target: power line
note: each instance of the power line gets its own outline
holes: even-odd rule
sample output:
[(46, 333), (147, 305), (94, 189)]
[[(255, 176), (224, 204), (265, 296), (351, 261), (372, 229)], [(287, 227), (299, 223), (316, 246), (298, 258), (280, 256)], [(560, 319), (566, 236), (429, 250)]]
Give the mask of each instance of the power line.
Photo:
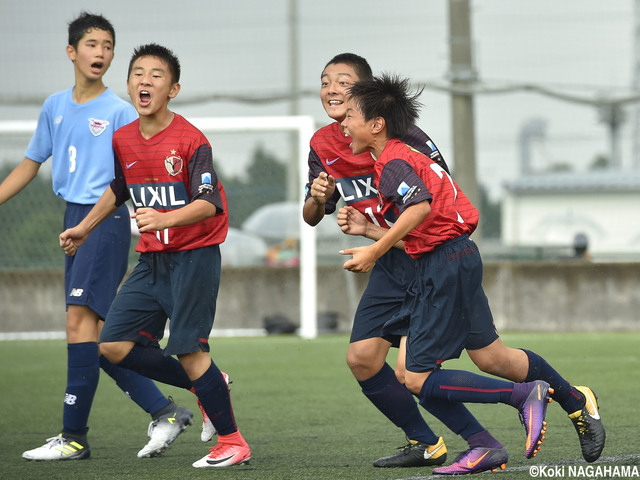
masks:
[[(619, 107), (640, 102), (640, 92), (618, 93), (610, 93), (604, 94), (600, 91), (589, 94), (584, 93), (580, 94), (572, 93), (542, 84), (492, 81), (476, 81), (461, 85), (444, 80), (413, 81), (414, 87), (439, 92), (458, 95), (501, 95), (519, 93), (533, 93), (552, 98), (565, 102), (597, 107)], [(269, 92), (258, 94), (230, 93), (217, 93), (182, 96), (171, 101), (175, 104), (190, 105), (214, 102), (230, 102), (254, 105), (263, 105), (273, 103), (290, 102), (297, 99), (310, 97), (315, 99), (318, 95), (317, 87), (312, 89), (301, 89), (296, 92)], [(29, 106), (40, 107), (46, 97), (38, 95), (17, 95), (0, 95), (0, 106)], [(598, 89), (591, 86), (581, 89)]]

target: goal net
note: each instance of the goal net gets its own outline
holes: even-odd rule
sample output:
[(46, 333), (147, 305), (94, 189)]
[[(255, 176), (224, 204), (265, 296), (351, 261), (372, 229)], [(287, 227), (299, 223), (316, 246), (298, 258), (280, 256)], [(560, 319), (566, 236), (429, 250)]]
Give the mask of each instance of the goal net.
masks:
[[(276, 315), (296, 303), (299, 319), (291, 319), (301, 337), (310, 338), (318, 336), (318, 262), (317, 237), (323, 237), (322, 231), (333, 229), (329, 236), (335, 236), (329, 244), (333, 261), (332, 272), (339, 271), (337, 250), (344, 247), (335, 222), (325, 221), (323, 228), (307, 226), (301, 219), (305, 184), (307, 180), (309, 141), (315, 129), (312, 116), (279, 116), (271, 117), (186, 118), (208, 137), (213, 147), (215, 168), (221, 177), (229, 200), (230, 217), (232, 221), (229, 237), (223, 246), (223, 274), (214, 329), (221, 325), (227, 330), (256, 328), (265, 318), (255, 319), (256, 315)], [(51, 192), (50, 165), (48, 160), (41, 169), (41, 173), (27, 188), (0, 208), (0, 236), (4, 245), (0, 252), (0, 282), (8, 297), (2, 300), (3, 317), (16, 315), (25, 307), (15, 304), (21, 296), (18, 289), (33, 290), (32, 279), (18, 280), (36, 269), (62, 271), (62, 256), (56, 240), (61, 228), (64, 203)], [(22, 160), (27, 145), (36, 125), (35, 121), (0, 121), (0, 182)], [(355, 287), (341, 275), (338, 281), (328, 280), (322, 283), (334, 284), (337, 290), (326, 293), (325, 304), (330, 304)], [(271, 176), (271, 169), (284, 173), (278, 184)], [(252, 311), (253, 318), (241, 319), (239, 312), (243, 310)], [(58, 290), (50, 296), (64, 302)], [(272, 214), (258, 218), (264, 209)], [(55, 306), (42, 307), (50, 313)], [(63, 302), (58, 310), (64, 314)], [(132, 265), (137, 256), (132, 252)], [(254, 157), (247, 161), (247, 152)], [(297, 219), (292, 220), (292, 208)], [(298, 280), (292, 283), (291, 274)], [(255, 240), (262, 235), (269, 238)]]

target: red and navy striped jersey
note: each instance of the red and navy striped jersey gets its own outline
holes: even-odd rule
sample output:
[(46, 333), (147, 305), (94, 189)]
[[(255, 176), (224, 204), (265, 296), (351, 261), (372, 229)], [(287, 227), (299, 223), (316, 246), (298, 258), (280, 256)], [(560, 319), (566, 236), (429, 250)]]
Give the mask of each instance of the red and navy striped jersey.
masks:
[(407, 207), (426, 200), (430, 202), (431, 212), (420, 225), (410, 232), (404, 239), (405, 249), (413, 258), (417, 258), (446, 241), (474, 231), (478, 223), (479, 213), (445, 170), (426, 156), (397, 139), (391, 139), (387, 143), (375, 165), (375, 184), (379, 187), (380, 197), (379, 208), (383, 214), (387, 210), (397, 208), (401, 214)]
[[(346, 204), (354, 207), (366, 216), (368, 220), (377, 225), (388, 227), (398, 217), (389, 211), (384, 219), (377, 209), (378, 203), (378, 191), (374, 184), (374, 161), (370, 153), (354, 155), (350, 148), (351, 138), (343, 134), (339, 122), (334, 122), (318, 130), (313, 136), (310, 143), (308, 184), (306, 186), (305, 200), (310, 197), (310, 188), (313, 181), (323, 171), (334, 177), (336, 182), (336, 189), (325, 205), (325, 213), (330, 214), (335, 211), (338, 200), (342, 198)], [(441, 165), (448, 173), (448, 168), (438, 149), (428, 135), (415, 126), (402, 140), (429, 156)]]
[(139, 119), (116, 131), (113, 140), (115, 155), (115, 178), (111, 184), (119, 206), (130, 198), (135, 208), (148, 207), (164, 212), (183, 207), (197, 199), (203, 199), (215, 205), (217, 209), (216, 215), (190, 225), (169, 228), (162, 231), (143, 232), (135, 251), (142, 252), (169, 252), (195, 249), (221, 243), (225, 240), (228, 229), (228, 219), (226, 195), (213, 167), (212, 149), (207, 139), (203, 134), (180, 115), (175, 114), (173, 121), (166, 129), (149, 139), (145, 139), (139, 132)]

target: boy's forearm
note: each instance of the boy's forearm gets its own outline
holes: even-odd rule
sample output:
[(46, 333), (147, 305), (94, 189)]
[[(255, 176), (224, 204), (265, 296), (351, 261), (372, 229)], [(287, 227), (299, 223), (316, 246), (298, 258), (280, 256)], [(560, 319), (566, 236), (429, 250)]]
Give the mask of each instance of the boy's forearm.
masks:
[(305, 202), (303, 209), (303, 218), (305, 222), (311, 226), (315, 226), (323, 219), (324, 215), (324, 204), (320, 205), (312, 198), (314, 197), (309, 197)]
[(377, 258), (379, 258), (397, 243), (401, 241), (427, 217), (431, 210), (430, 204), (426, 201), (410, 206), (404, 210), (392, 227), (389, 229), (372, 245), (375, 249)]
[[(388, 232), (389, 228), (387, 228), (368, 222), (366, 230), (365, 237), (371, 240), (377, 241), (385, 234)], [(404, 249), (404, 241), (400, 240), (392, 246), (399, 249)]]
[(213, 204), (206, 200), (200, 199), (196, 199), (195, 201), (181, 208), (167, 212), (166, 213), (170, 224), (165, 227), (168, 228), (193, 224), (215, 215), (217, 211), (217, 207)]
[(109, 186), (105, 191), (98, 201), (83, 220), (78, 225), (78, 227), (86, 231), (87, 235), (93, 231), (99, 224), (118, 209), (115, 203), (116, 201), (116, 197), (113, 191)]
[(0, 205), (4, 203), (21, 191), (23, 189), (34, 179), (38, 172), (41, 164), (25, 157), (23, 161), (0, 183)]

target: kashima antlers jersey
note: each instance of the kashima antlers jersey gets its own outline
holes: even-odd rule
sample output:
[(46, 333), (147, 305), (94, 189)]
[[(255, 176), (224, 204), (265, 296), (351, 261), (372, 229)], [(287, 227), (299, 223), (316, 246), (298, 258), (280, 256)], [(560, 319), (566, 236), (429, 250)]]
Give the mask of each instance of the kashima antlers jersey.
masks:
[[(389, 211), (383, 216), (378, 209), (379, 202), (377, 189), (374, 185), (374, 161), (370, 153), (354, 155), (349, 146), (351, 142), (351, 137), (343, 135), (338, 121), (319, 129), (313, 136), (310, 143), (311, 149), (309, 156), (309, 181), (306, 187), (305, 201), (310, 195), (310, 188), (313, 181), (323, 171), (334, 177), (336, 182), (336, 190), (325, 206), (325, 213), (330, 214), (335, 211), (338, 200), (342, 198), (345, 203), (355, 208), (365, 215), (371, 223), (389, 228), (398, 216), (393, 211)], [(437, 162), (448, 171), (447, 166), (434, 143), (423, 131), (416, 127), (402, 139)]]
[(390, 139), (375, 164), (375, 184), (379, 186), (380, 200), (380, 209), (383, 214), (388, 210), (397, 209), (402, 213), (407, 207), (423, 201), (430, 201), (431, 212), (424, 221), (404, 238), (405, 251), (415, 259), (446, 241), (475, 231), (480, 214), (443, 168), (400, 140)]
[(176, 114), (170, 126), (150, 139), (143, 138), (139, 133), (139, 119), (118, 130), (114, 136), (115, 163), (116, 177), (111, 185), (119, 205), (130, 198), (135, 209), (147, 207), (163, 212), (181, 208), (197, 199), (209, 201), (217, 207), (216, 215), (191, 225), (169, 228), (162, 231), (143, 232), (135, 251), (142, 252), (166, 252), (188, 250), (223, 243), (228, 230), (228, 220), (226, 196), (214, 170), (211, 147), (205, 136), (181, 116)]

